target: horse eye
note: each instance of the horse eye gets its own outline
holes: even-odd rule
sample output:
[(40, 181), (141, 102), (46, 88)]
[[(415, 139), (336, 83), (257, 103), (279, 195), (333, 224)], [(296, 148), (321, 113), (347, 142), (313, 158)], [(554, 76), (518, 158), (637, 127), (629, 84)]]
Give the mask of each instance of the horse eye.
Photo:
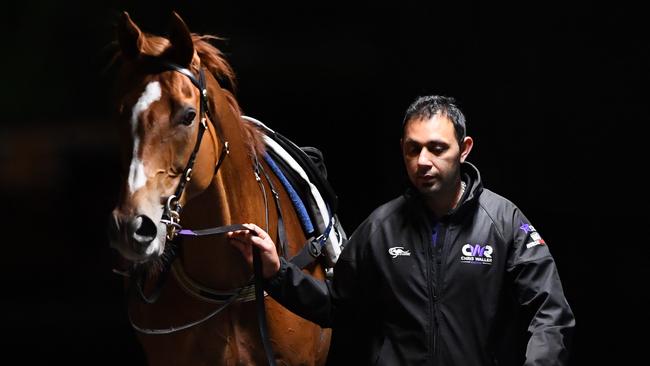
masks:
[(187, 126), (191, 125), (193, 122), (196, 116), (196, 112), (194, 109), (190, 109), (186, 111), (181, 121), (181, 123)]

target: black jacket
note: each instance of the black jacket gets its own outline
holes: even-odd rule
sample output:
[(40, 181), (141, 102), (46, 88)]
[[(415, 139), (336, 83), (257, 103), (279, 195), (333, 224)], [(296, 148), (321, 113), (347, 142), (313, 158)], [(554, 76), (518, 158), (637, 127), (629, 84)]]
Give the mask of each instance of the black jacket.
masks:
[(544, 240), (517, 207), (506, 199), (482, 187), (479, 172), (472, 164), (464, 163), (461, 170), (467, 188), (458, 207), (434, 224), (418, 194), (407, 194), (378, 207), (356, 230), (345, 247), (335, 267), (333, 281), (322, 282), (314, 279), (283, 259), (279, 273), (267, 283), (267, 291), (284, 306), (301, 316), (333, 331), (329, 364), (404, 365), (456, 365), (463, 366), (504, 364), (517, 353), (516, 342), (509, 337), (512, 317), (520, 310), (529, 315), (527, 322), (529, 336), (525, 353), (526, 365), (566, 365), (568, 343), (574, 324), (573, 314), (565, 298), (554, 261)]

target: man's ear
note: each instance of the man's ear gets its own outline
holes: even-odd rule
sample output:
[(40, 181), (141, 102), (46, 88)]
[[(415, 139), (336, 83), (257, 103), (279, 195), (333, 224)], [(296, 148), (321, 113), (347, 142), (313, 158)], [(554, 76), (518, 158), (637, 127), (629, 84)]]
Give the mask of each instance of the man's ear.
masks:
[(471, 137), (467, 136), (468, 137), (465, 137), (460, 147), (461, 149), (460, 159), (461, 163), (464, 163), (467, 157), (471, 151), (473, 146), (473, 140)]

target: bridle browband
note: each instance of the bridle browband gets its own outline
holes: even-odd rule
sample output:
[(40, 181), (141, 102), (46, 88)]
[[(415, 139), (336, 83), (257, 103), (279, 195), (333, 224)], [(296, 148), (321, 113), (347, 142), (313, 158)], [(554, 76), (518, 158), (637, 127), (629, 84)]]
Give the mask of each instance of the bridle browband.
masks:
[[(200, 123), (195, 145), (181, 176), (177, 187), (173, 195), (169, 196), (163, 209), (161, 220), (166, 226), (166, 237), (169, 242), (173, 241), (177, 235), (188, 236), (202, 236), (223, 234), (232, 231), (250, 229), (240, 224), (228, 225), (202, 230), (183, 230), (180, 224), (180, 216), (181, 210), (180, 199), (187, 184), (191, 179), (192, 170), (207, 126), (208, 117), (216, 129), (216, 134), (221, 143), (221, 151), (214, 170), (216, 174), (229, 152), (229, 144), (224, 138), (220, 124), (215, 120), (208, 104), (208, 95), (204, 70), (200, 66), (198, 80), (188, 68), (151, 56), (143, 56), (142, 60), (151, 68), (150, 72), (176, 71), (186, 76), (199, 91), (200, 97), (199, 117)], [(254, 288), (258, 320), (261, 339), (269, 365), (275, 366), (275, 358), (269, 339), (264, 300), (262, 266), (259, 249), (253, 245)], [(153, 335), (168, 334), (187, 329), (202, 323), (213, 317), (234, 302), (248, 286), (244, 286), (232, 292), (223, 305), (213, 311), (205, 317), (181, 326), (159, 329), (143, 328), (135, 324), (129, 316), (132, 327), (141, 333)], [(257, 182), (262, 190), (266, 212), (266, 231), (268, 232), (269, 219), (267, 195), (259, 174), (263, 169), (255, 154), (253, 154), (255, 162), (253, 168)], [(160, 293), (165, 278), (169, 270), (168, 265), (154, 291), (153, 299), (149, 299), (145, 296), (138, 278), (135, 279), (141, 298), (148, 303), (155, 302)], [(271, 181), (267, 176), (267, 181), (271, 187), (279, 211), (279, 199)], [(173, 261), (172, 257), (169, 262)]]

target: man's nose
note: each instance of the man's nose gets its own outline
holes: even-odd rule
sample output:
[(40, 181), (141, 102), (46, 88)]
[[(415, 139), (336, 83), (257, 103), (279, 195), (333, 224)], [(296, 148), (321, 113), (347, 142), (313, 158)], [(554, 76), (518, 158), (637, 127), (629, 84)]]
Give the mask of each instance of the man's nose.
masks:
[(432, 165), (431, 158), (432, 154), (430, 153), (426, 147), (423, 147), (420, 152), (418, 156), (418, 165), (423, 166), (430, 166)]

